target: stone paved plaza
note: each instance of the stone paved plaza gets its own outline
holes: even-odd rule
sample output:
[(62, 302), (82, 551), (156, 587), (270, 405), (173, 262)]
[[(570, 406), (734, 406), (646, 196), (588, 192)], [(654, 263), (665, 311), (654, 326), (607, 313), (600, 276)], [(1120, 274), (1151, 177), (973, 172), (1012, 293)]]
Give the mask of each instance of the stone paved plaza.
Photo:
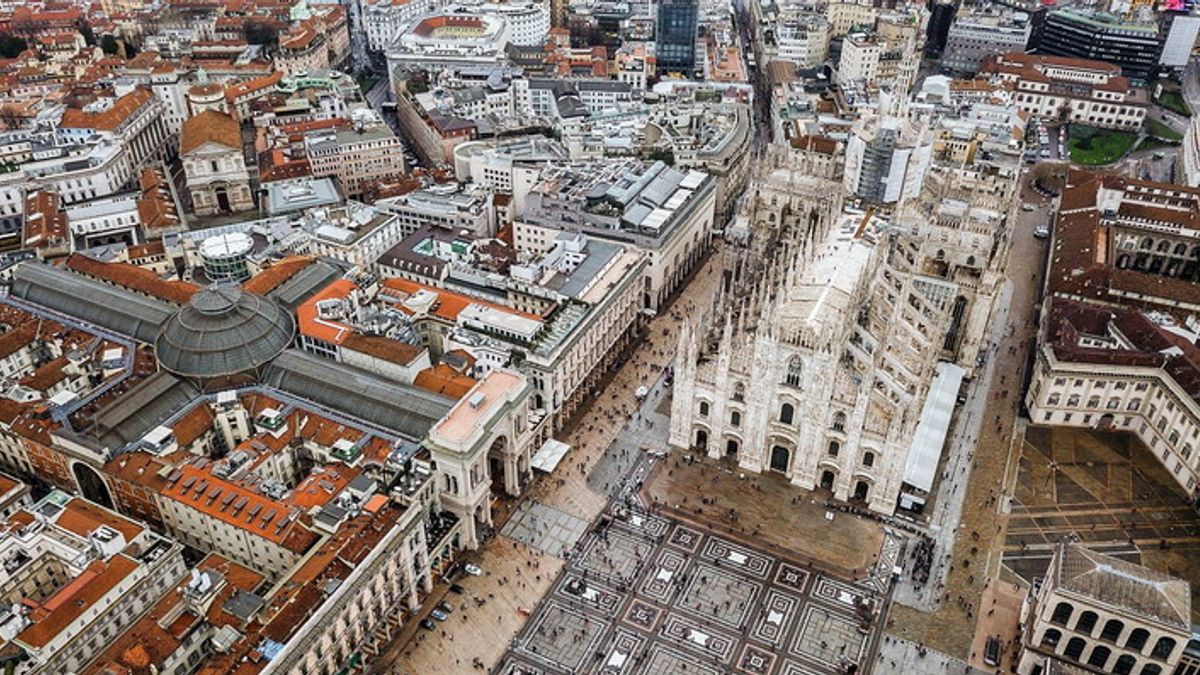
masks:
[(877, 624), (861, 631), (858, 607), (882, 603), (876, 582), (848, 583), (700, 529), (694, 525), (638, 511), (584, 534), (576, 551), (494, 672), (500, 675), (558, 675), (590, 673), (601, 675), (722, 675), (729, 672), (759, 675), (835, 675), (848, 663), (865, 661), (879, 633)]
[(526, 500), (519, 505), (518, 509), (504, 525), (501, 534), (509, 538), (534, 547), (552, 556), (559, 557), (564, 550), (569, 550), (587, 529), (587, 523), (581, 519), (533, 500)]

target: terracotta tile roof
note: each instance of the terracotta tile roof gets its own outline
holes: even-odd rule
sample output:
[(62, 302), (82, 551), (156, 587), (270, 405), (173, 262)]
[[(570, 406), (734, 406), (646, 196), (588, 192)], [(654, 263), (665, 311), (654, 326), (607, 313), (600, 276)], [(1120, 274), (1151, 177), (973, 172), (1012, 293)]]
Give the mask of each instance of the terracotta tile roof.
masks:
[(165, 246), (161, 240), (157, 240), (142, 244), (129, 246), (126, 250), (126, 256), (132, 261), (161, 256), (165, 255)]
[(47, 190), (37, 190), (29, 194), (26, 199), (24, 230), (24, 242), (26, 247), (39, 248), (59, 245), (67, 241), (69, 230), (68, 218), (61, 208), (60, 199), (55, 192)]
[(283, 71), (277, 71), (265, 76), (256, 78), (228, 86), (225, 90), (225, 97), (227, 101), (234, 102), (241, 97), (255, 93), (268, 91), (283, 79)]
[(117, 555), (106, 561), (92, 561), (85, 573), (60, 590), (45, 603), (56, 603), (55, 608), (17, 635), (17, 640), (37, 648), (43, 647), (86, 611), (94, 607), (99, 600), (134, 571), (137, 567), (136, 563), (122, 555)]
[(0, 474), (0, 497), (22, 484), (23, 483), (5, 474)]
[(28, 322), (10, 329), (0, 336), (0, 359), (6, 358), (29, 346), (38, 335), (38, 326), (33, 322)]
[(68, 128), (93, 129), (100, 131), (112, 132), (128, 120), (139, 110), (153, 98), (153, 94), (147, 89), (139, 88), (117, 99), (110, 108), (101, 112), (89, 113), (77, 108), (68, 108), (64, 113), (59, 127)]
[(322, 473), (312, 473), (299, 483), (292, 491), (289, 502), (298, 507), (308, 509), (324, 506), (328, 503), (360, 473), (356, 470), (350, 469), (344, 466), (337, 465), (329, 467)]
[(130, 542), (144, 532), (145, 528), (133, 521), (83, 499), (76, 498), (69, 501), (55, 522), (56, 526), (85, 538), (102, 525), (107, 526), (120, 532), (124, 537), (126, 542)]
[(224, 584), (208, 605), (208, 612), (202, 618), (186, 611), (180, 615), (185, 619), (175, 621), (167, 629), (161, 625), (165, 618), (184, 601), (183, 593), (190, 579), (190, 573), (179, 578), (175, 586), (137, 622), (106, 647), (83, 673), (89, 675), (98, 675), (108, 672), (139, 674), (149, 672), (149, 666), (160, 667), (178, 649), (186, 633), (177, 624), (187, 624), (189, 628), (201, 619), (215, 627), (230, 625), (241, 629), (240, 620), (223, 610), (224, 603), (237, 592), (253, 592), (261, 586), (265, 578), (260, 574), (211, 552), (195, 566), (200, 571), (212, 571), (224, 578)]
[(139, 53), (127, 62), (127, 67), (132, 68), (149, 68), (159, 61), (159, 52), (151, 50)]
[[(180, 468), (180, 478), (162, 490), (161, 494), (203, 514), (238, 528), (250, 534), (270, 541), (297, 553), (304, 553), (320, 538), (305, 526), (286, 506), (259, 493), (215, 476), (210, 472), (192, 464)], [(234, 506), (245, 498), (242, 509)], [(217, 498), (211, 497), (219, 488), (220, 492)], [(225, 501), (231, 493), (235, 499)], [(195, 490), (203, 484), (203, 491)]]
[(214, 416), (207, 403), (201, 403), (184, 415), (173, 425), (172, 430), (177, 443), (182, 448), (186, 448), (207, 432), (213, 428)]
[(145, 168), (139, 178), (139, 184), (142, 194), (138, 201), (137, 205), (140, 221), (147, 230), (154, 230), (179, 226), (181, 222), (169, 186), (160, 170), (156, 168)]
[[(381, 281), (381, 296), (387, 299), (387, 295), (399, 302), (418, 291), (425, 290), (436, 294), (439, 298), (433, 310), (433, 315), (451, 322), (457, 321), (458, 314), (469, 305), (475, 304), (535, 320), (541, 320), (542, 317), (484, 300), (400, 278), (389, 278)], [(400, 311), (407, 311), (403, 306), (399, 305)]]
[(144, 294), (181, 305), (186, 303), (199, 288), (190, 282), (163, 279), (156, 273), (147, 269), (124, 263), (110, 263), (99, 261), (82, 254), (72, 254), (66, 260), (66, 267), (82, 274), (113, 283)]
[(280, 40), (280, 49), (296, 51), (307, 49), (315, 41), (319, 34), (311, 28), (306, 27), (298, 32), (287, 36)]
[(341, 345), (352, 332), (351, 327), (341, 323), (318, 318), (317, 304), (323, 300), (338, 299), (343, 299), (349, 296), (356, 288), (355, 284), (347, 279), (336, 279), (311, 297), (296, 309), (299, 330), (302, 334), (319, 339), (330, 344)]
[(420, 372), (414, 380), (414, 385), (421, 388), (455, 398), (460, 399), (467, 394), (477, 381), (469, 376), (463, 375), (448, 365), (443, 364), (438, 365)]
[(159, 491), (165, 484), (165, 478), (158, 473), (168, 465), (162, 459), (147, 452), (139, 450), (125, 453), (107, 462), (104, 468), (105, 475), (121, 479), (133, 484)]
[[(1113, 241), (1118, 229), (1145, 225), (1153, 229), (1159, 224), (1185, 229), (1200, 228), (1200, 193), (1193, 189), (1175, 185), (1148, 183), (1072, 169), (1068, 174), (1054, 228), (1054, 235), (1047, 278), (1047, 291), (1058, 296), (1172, 311), (1176, 303), (1200, 305), (1200, 284), (1164, 276), (1117, 268)], [(1100, 187), (1125, 192), (1125, 198), (1119, 204), (1115, 218), (1101, 218), (1097, 201)]]
[(792, 138), (791, 143), (792, 147), (797, 149), (817, 152), (823, 154), (832, 155), (836, 154), (838, 143), (834, 140), (823, 136), (807, 135), (800, 135)]
[(267, 613), (271, 618), (261, 630), (262, 636), (285, 643), (313, 612), (319, 608), (325, 597), (324, 588), (329, 580), (346, 580), (355, 565), (363, 561), (368, 553), (377, 545), (401, 517), (403, 509), (389, 502), (374, 513), (364, 513), (342, 524), (337, 533), (321, 544), (290, 577), (286, 589), (276, 594), (268, 605)]
[(382, 336), (369, 336), (356, 333), (351, 333), (345, 337), (342, 343), (343, 348), (368, 355), (382, 360), (402, 365), (408, 365), (420, 357), (425, 352), (424, 348)]
[(236, 120), (224, 113), (209, 110), (189, 118), (184, 122), (181, 134), (180, 154), (186, 154), (209, 142), (240, 150), (242, 146), (240, 127)]
[(242, 283), (243, 290), (260, 295), (266, 295), (304, 269), (313, 263), (313, 258), (306, 256), (293, 256), (281, 260), (263, 268), (259, 273)]
[(44, 392), (65, 379), (64, 366), (69, 362), (65, 355), (45, 363), (32, 373), (21, 380), (21, 384), (33, 389)]

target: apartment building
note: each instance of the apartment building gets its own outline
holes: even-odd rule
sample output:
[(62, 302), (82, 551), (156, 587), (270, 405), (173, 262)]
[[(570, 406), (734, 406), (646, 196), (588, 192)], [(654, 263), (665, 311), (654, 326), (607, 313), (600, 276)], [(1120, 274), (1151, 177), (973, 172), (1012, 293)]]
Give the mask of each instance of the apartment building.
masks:
[(1081, 543), (1061, 542), (1056, 546), (1047, 571), (1031, 591), (1023, 623), (1022, 650), (1017, 672), (1021, 675), (1047, 675), (1058, 672), (1088, 672), (1148, 675), (1170, 675), (1180, 661), (1191, 638), (1191, 590), (1188, 582), (1120, 558), (1093, 551)]
[(336, 177), (345, 195), (353, 197), (361, 195), (364, 189), (375, 181), (404, 174), (403, 144), (379, 117), (368, 110), (355, 110), (347, 127), (330, 127), (313, 131), (305, 135), (304, 142), (305, 153), (311, 168), (311, 175), (315, 177)]
[[(1054, 228), (1054, 256), (1051, 263), (1033, 379), (1025, 399), (1032, 421), (1041, 424), (1130, 431), (1156, 457), (1189, 496), (1200, 496), (1200, 408), (1194, 399), (1197, 326), (1190, 315), (1200, 309), (1200, 245), (1190, 224), (1200, 210), (1200, 193), (1193, 188), (1071, 171)], [(1110, 241), (1106, 248), (1097, 252), (1095, 241)]]
[(1121, 75), (1120, 67), (1108, 63), (1074, 58), (1016, 53), (1010, 53), (988, 57), (980, 68), (980, 76), (1011, 84), (1013, 88), (1013, 101), (1020, 110), (1052, 121), (1076, 123), (1106, 128), (1137, 130), (1141, 128), (1149, 105), (1149, 99), (1145, 90), (1132, 85), (1129, 79)]
[(621, 162), (583, 163), (550, 167), (544, 171), (539, 182), (522, 195), (514, 195), (514, 200), (526, 204), (514, 222), (514, 244), (517, 250), (548, 252), (561, 232), (582, 233), (590, 238), (634, 245), (648, 256), (649, 265), (642, 281), (643, 307), (655, 311), (672, 295), (710, 246), (715, 220), (715, 183), (712, 177), (700, 171), (672, 169), (661, 162), (645, 163), (635, 160)]
[(837, 68), (837, 82), (842, 83), (860, 81), (870, 83), (875, 82), (879, 74), (881, 55), (884, 50), (884, 45), (873, 35), (861, 33), (854, 33), (844, 37), (841, 56)]
[(168, 591), (185, 570), (181, 544), (151, 532), (147, 527), (91, 502), (55, 490), (28, 510), (19, 510), (7, 518), (0, 533), (0, 560), (5, 561), (0, 576), (0, 594), (6, 605), (0, 616), (0, 635), (10, 648), (23, 652), (27, 659), (14, 663), (14, 672), (55, 674), (80, 671)]

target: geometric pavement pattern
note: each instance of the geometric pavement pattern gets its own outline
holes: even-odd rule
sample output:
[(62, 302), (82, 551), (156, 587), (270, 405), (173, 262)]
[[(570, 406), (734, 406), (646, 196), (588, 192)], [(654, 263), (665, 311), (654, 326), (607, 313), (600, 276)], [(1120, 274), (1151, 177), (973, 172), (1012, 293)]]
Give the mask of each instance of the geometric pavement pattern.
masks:
[(585, 533), (548, 594), (544, 597), (493, 673), (499, 675), (652, 675), (748, 673), (754, 675), (836, 675), (847, 662), (865, 662), (870, 645), (877, 640), (880, 628), (874, 621), (864, 631), (857, 607), (867, 599), (878, 606), (897, 553), (889, 536), (876, 574), (858, 583), (847, 583), (692, 526), (643, 511)]

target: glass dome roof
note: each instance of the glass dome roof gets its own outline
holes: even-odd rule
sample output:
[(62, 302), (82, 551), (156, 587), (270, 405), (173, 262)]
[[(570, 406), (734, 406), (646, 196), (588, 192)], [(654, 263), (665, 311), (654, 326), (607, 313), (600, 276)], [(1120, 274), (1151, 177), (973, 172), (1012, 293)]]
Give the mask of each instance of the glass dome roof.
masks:
[(212, 379), (246, 373), (254, 373), (272, 360), (291, 344), (295, 328), (293, 319), (274, 302), (244, 291), (236, 284), (224, 283), (211, 285), (196, 292), (188, 303), (164, 323), (155, 343), (157, 359), (164, 369), (176, 375), (189, 378)]

